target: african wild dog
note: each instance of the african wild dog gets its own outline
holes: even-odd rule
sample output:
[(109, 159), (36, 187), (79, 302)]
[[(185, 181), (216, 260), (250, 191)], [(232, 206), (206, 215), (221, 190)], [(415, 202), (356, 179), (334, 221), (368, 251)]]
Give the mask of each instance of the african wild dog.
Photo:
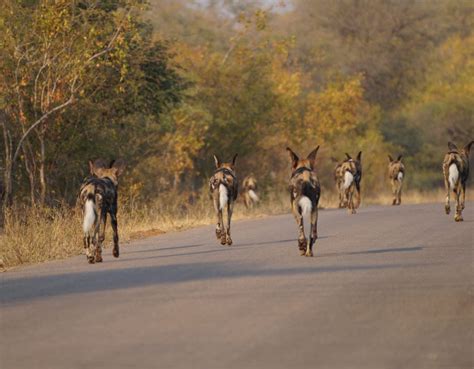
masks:
[[(336, 183), (339, 180), (340, 197), (342, 200), (343, 207), (347, 207), (350, 214), (356, 214), (355, 210), (360, 206), (361, 198), (361, 189), (360, 185), (362, 176), (361, 155), (362, 153), (360, 150), (355, 160), (346, 152), (346, 159), (341, 163), (339, 168), (336, 167), (337, 174)], [(356, 201), (354, 204), (354, 195), (356, 197)]]
[(449, 152), (444, 156), (443, 167), (444, 181), (447, 194), (446, 195), (446, 199), (445, 208), (446, 214), (450, 214), (450, 190), (452, 190), (456, 196), (456, 205), (455, 220), (456, 222), (463, 221), (462, 212), (465, 206), (465, 197), (466, 185), (469, 174), (469, 159), (470, 149), (474, 141), (470, 141), (461, 151), (453, 142), (448, 142)]
[[(309, 257), (313, 256), (312, 249), (317, 237), (318, 206), (321, 190), (318, 178), (315, 171), (315, 160), (319, 146), (308, 155), (306, 159), (301, 159), (289, 148), (287, 148), (291, 162), (291, 175), (289, 183), (290, 198), (292, 210), (294, 216), (299, 230), (298, 245), (301, 254)], [(304, 217), (310, 215), (310, 239), (308, 243), (304, 231)]]
[(99, 159), (94, 162), (89, 161), (90, 172), (92, 176), (85, 179), (80, 188), (80, 200), (83, 211), (83, 216), (84, 246), (89, 263), (102, 262), (102, 244), (105, 238), (105, 231), (107, 216), (108, 212), (111, 217), (111, 223), (114, 235), (114, 244), (113, 253), (114, 257), (119, 257), (119, 243), (117, 219), (117, 202), (118, 178), (123, 171), (124, 167), (124, 163), (113, 160), (108, 165)]
[(256, 205), (259, 200), (259, 198), (256, 191), (257, 191), (257, 181), (253, 175), (246, 176), (243, 182), (243, 188), (242, 193), (244, 200), (245, 205), (247, 209), (249, 209)]
[[(231, 163), (222, 163), (215, 154), (214, 158), (216, 169), (209, 182), (210, 190), (217, 218), (216, 236), (222, 245), (231, 245), (232, 243), (230, 232), (231, 219), (233, 211), (234, 203), (237, 198), (238, 192), (238, 181), (235, 174), (235, 163), (237, 154), (235, 154)], [(223, 218), (223, 212), (225, 208), (227, 211), (227, 226), (224, 225)]]
[(392, 205), (401, 205), (401, 197), (403, 181), (405, 176), (405, 169), (404, 165), (401, 161), (402, 155), (399, 155), (395, 161), (390, 154), (388, 155), (389, 161), (388, 169), (388, 173), (391, 184), (392, 189), (393, 199)]

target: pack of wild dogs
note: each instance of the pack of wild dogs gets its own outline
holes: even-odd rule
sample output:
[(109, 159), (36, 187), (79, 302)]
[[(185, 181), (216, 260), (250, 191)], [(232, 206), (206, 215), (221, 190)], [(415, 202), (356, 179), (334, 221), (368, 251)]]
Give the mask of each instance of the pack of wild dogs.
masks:
[[(80, 189), (79, 200), (83, 213), (83, 239), (86, 256), (89, 263), (102, 262), (102, 247), (105, 237), (105, 229), (108, 215), (110, 216), (113, 233), (113, 256), (119, 258), (119, 242), (117, 216), (118, 180), (125, 167), (124, 162), (120, 160), (109, 162), (99, 159), (89, 162), (90, 176), (83, 181)], [(290, 197), (291, 210), (298, 228), (298, 248), (302, 256), (313, 257), (313, 246), (318, 237), (318, 206), (321, 195), (321, 188), (315, 164), (319, 146), (308, 154), (307, 158), (301, 158), (290, 148), (286, 149), (289, 155), (291, 167), (288, 190)], [(215, 170), (209, 181), (209, 189), (217, 220), (215, 234), (220, 244), (230, 246), (233, 242), (231, 236), (231, 221), (234, 207), (239, 191), (239, 183), (235, 168), (237, 153), (230, 162), (221, 161), (218, 156), (214, 154)], [(456, 205), (454, 218), (456, 222), (463, 221), (462, 212), (465, 206), (466, 186), (469, 174), (469, 155), (473, 140), (460, 149), (450, 141), (442, 165), (446, 192), (445, 213), (450, 214), (450, 193), (454, 194)], [(361, 150), (354, 158), (346, 152), (344, 161), (337, 164), (334, 170), (334, 179), (339, 198), (339, 207), (348, 209), (349, 214), (355, 214), (361, 202), (362, 158)], [(401, 205), (402, 188), (406, 173), (401, 154), (395, 159), (389, 154), (388, 175), (393, 197), (392, 205)], [(249, 175), (243, 179), (241, 195), (247, 208), (253, 208), (259, 201), (257, 182), (254, 175)], [(304, 220), (309, 216), (309, 241), (304, 232)]]

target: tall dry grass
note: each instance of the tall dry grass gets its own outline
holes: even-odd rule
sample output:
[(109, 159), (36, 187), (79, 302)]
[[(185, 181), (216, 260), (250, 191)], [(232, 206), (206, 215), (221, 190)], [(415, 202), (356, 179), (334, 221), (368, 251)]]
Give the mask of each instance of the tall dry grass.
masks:
[[(55, 208), (21, 207), (11, 210), (6, 214), (4, 227), (0, 234), (0, 269), (5, 269), (22, 264), (29, 264), (81, 254), (83, 250), (82, 241), (81, 210), (66, 206)], [(169, 194), (146, 204), (121, 199), (118, 217), (120, 238), (122, 245), (134, 239), (214, 223), (214, 213), (211, 202), (207, 193), (203, 193), (191, 204), (183, 202), (179, 194)], [(289, 213), (289, 200), (286, 191), (267, 193), (256, 209), (247, 210), (240, 201), (236, 205), (233, 219), (255, 218), (268, 215)], [(424, 192), (410, 190), (402, 196), (403, 204), (413, 204), (435, 202), (443, 203), (445, 194), (443, 189)], [(382, 193), (363, 198), (362, 206), (375, 204), (390, 205), (392, 199), (389, 193)], [(325, 191), (320, 202), (321, 208), (337, 208), (338, 200), (336, 193)], [(110, 246), (112, 238), (110, 226), (108, 224), (106, 235), (106, 247)], [(467, 200), (474, 200), (474, 194), (472, 190), (468, 192)]]

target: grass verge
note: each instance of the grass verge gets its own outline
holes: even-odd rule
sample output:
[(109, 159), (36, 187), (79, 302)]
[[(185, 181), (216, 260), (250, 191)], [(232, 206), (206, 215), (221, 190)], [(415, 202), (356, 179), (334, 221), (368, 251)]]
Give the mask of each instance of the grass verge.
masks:
[[(6, 214), (4, 227), (0, 234), (0, 271), (19, 265), (35, 263), (81, 254), (83, 250), (82, 241), (81, 210), (62, 206), (57, 208), (19, 207), (11, 210)], [(118, 216), (121, 245), (131, 240), (214, 223), (214, 212), (208, 196), (203, 194), (193, 204), (183, 204), (178, 195), (169, 194), (153, 202), (142, 204), (122, 201)], [(289, 200), (286, 192), (268, 194), (256, 209), (247, 210), (240, 201), (236, 205), (233, 219), (247, 219), (289, 212)], [(403, 204), (412, 204), (436, 202), (443, 203), (445, 194), (442, 189), (427, 192), (409, 191), (402, 197)], [(367, 198), (363, 197), (362, 206), (376, 204), (391, 205), (391, 196), (387, 194), (379, 194)], [(320, 206), (323, 208), (333, 208), (337, 206), (337, 194), (329, 193), (321, 198)], [(109, 224), (106, 236), (106, 247), (110, 246), (111, 232)], [(473, 191), (468, 191), (467, 200), (474, 200)]]

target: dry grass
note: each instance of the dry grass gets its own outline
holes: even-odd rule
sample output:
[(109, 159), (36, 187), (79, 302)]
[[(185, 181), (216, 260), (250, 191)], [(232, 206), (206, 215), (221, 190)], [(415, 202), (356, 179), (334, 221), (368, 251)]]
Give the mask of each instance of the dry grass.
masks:
[[(11, 211), (7, 214), (3, 232), (0, 236), (0, 270), (23, 264), (36, 263), (54, 259), (59, 259), (82, 253), (81, 212), (64, 206), (56, 209), (26, 208), (19, 208)], [(203, 194), (191, 205), (184, 205), (178, 201), (180, 197), (169, 194), (152, 203), (140, 204), (127, 203), (121, 205), (118, 216), (120, 237), (123, 244), (133, 239), (146, 237), (172, 231), (181, 230), (214, 223), (214, 214), (211, 203), (207, 194)], [(284, 191), (267, 195), (256, 209), (247, 211), (241, 202), (237, 203), (233, 219), (257, 218), (262, 216), (285, 213), (289, 212), (289, 201), (288, 196)], [(442, 189), (427, 192), (409, 191), (402, 196), (403, 204), (411, 204), (435, 202), (443, 203), (445, 194)], [(389, 194), (385, 193), (368, 198), (363, 198), (362, 206), (373, 204), (391, 204), (391, 198)], [(321, 208), (333, 208), (337, 206), (337, 194), (327, 192), (322, 198), (320, 204)], [(107, 247), (112, 237), (110, 227), (108, 227), (106, 238)], [(474, 200), (474, 191), (468, 191), (467, 200)]]

